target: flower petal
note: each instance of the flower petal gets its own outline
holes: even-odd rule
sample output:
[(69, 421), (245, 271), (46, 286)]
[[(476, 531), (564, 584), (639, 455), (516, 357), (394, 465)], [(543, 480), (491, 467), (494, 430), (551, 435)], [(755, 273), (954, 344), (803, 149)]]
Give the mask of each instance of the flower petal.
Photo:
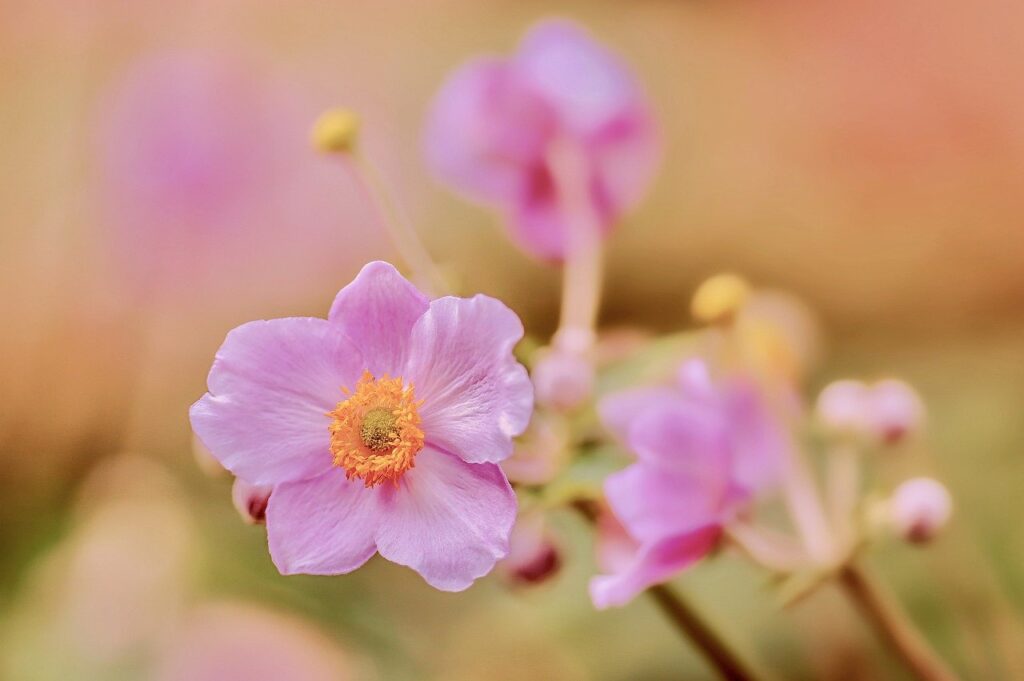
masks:
[(688, 533), (669, 537), (653, 543), (641, 546), (632, 563), (623, 572), (613, 575), (604, 575), (593, 578), (590, 583), (590, 595), (595, 606), (599, 609), (624, 605), (650, 586), (665, 582), (703, 557), (713, 548), (722, 532), (717, 525), (706, 525)]
[(545, 145), (554, 131), (554, 116), (549, 106), (526, 86), (506, 60), (498, 58), (481, 58), (472, 61), (456, 70), (446, 81), (432, 104), (425, 136), (426, 155), (435, 175), (472, 199), (510, 205), (522, 194), (529, 179), (528, 168), (543, 158)]
[(617, 392), (603, 398), (598, 405), (598, 411), (603, 424), (615, 437), (624, 442), (628, 441), (631, 427), (638, 417), (667, 403), (678, 402), (679, 398), (677, 392), (668, 387), (643, 387)]
[(459, 591), (468, 587), (475, 579), (488, 573), (497, 561), (507, 555), (509, 536), (516, 516), (516, 498), (500, 468), (493, 464), (468, 464), (456, 457), (427, 447), (417, 455), (416, 466), (402, 477), (398, 487), (385, 486), (381, 491), (380, 510), (382, 517), (376, 540), (380, 554), (393, 562), (413, 568), (433, 587), (446, 591)]
[(640, 462), (607, 477), (604, 485), (607, 501), (617, 517), (632, 536), (643, 543), (690, 531), (701, 526), (716, 523), (721, 516), (724, 495), (722, 487), (671, 468)]
[(404, 365), (410, 332), (417, 320), (429, 308), (429, 299), (409, 282), (389, 263), (377, 261), (365, 265), (355, 279), (338, 293), (332, 305), (328, 318), (330, 322), (341, 325), (348, 336), (359, 349), (367, 369), (377, 378), (387, 373), (393, 377), (399, 376)]
[(424, 401), (420, 410), (423, 430), (428, 444), (451, 453), (470, 463), (495, 462), (505, 459), (512, 453), (512, 438), (523, 433), (529, 423), (533, 404), (533, 389), (525, 368), (513, 357), (512, 350), (523, 334), (523, 327), (516, 314), (495, 298), (479, 295), (469, 299), (446, 297), (433, 301), (428, 312), (421, 317), (413, 330), (407, 374), (415, 386), (417, 398)]
[(335, 468), (318, 477), (304, 481), (285, 483), (274, 488), (267, 506), (266, 517), (269, 548), (274, 563), (282, 575), (301, 574), (333, 575), (348, 573), (363, 565), (376, 551), (374, 536), (381, 517), (378, 505), (381, 490), (367, 488), (358, 480), (347, 480), (343, 469)]
[(331, 465), (328, 411), (343, 397), (341, 386), (354, 385), (359, 376), (362, 362), (358, 351), (339, 328), (322, 319), (308, 318), (288, 318), (247, 323), (231, 331), (218, 351), (208, 377), (208, 393), (192, 406), (190, 414), (193, 431), (224, 467), (252, 484), (267, 485), (312, 477), (327, 470)]

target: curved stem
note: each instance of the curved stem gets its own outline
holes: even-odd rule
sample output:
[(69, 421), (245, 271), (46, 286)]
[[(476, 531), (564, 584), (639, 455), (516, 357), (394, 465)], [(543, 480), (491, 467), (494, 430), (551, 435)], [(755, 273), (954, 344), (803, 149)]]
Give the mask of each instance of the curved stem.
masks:
[(381, 175), (374, 165), (360, 153), (354, 151), (349, 156), (359, 182), (380, 214), (380, 219), (399, 255), (411, 269), (417, 284), (436, 296), (445, 294), (449, 291), (444, 279), (406, 215), (391, 198)]
[(922, 681), (958, 681), (958, 677), (935, 652), (903, 611), (863, 569), (850, 562), (839, 573), (838, 578), (845, 591), (883, 641), (915, 676)]
[(727, 681), (755, 681), (758, 677), (746, 667), (725, 643), (682, 598), (665, 585), (656, 585), (647, 590), (665, 615), (671, 620), (676, 627), (703, 655), (706, 660), (716, 671), (721, 678)]

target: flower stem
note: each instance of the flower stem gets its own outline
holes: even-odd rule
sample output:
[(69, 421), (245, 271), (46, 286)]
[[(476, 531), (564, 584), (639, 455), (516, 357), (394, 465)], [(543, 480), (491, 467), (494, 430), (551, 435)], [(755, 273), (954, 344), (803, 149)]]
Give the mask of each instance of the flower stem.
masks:
[(721, 678), (727, 681), (755, 681), (758, 677), (745, 667), (735, 654), (725, 643), (682, 598), (665, 585), (656, 585), (647, 590), (665, 615), (669, 618), (684, 637), (694, 644), (708, 662), (716, 671)]
[(838, 578), (846, 593), (889, 648), (920, 681), (957, 681), (958, 677), (935, 652), (907, 616), (894, 601), (862, 568), (850, 563), (841, 569)]
[[(685, 639), (692, 644), (710, 665), (717, 671), (721, 678), (727, 681), (758, 681), (759, 677), (749, 671), (727, 644), (680, 595), (674, 592), (665, 584), (649, 587), (647, 591)], [(601, 511), (598, 503), (593, 500), (578, 498), (571, 502), (570, 506), (592, 525), (596, 524)]]
[(423, 244), (404, 211), (393, 201), (381, 174), (367, 158), (357, 151), (353, 151), (349, 156), (357, 179), (380, 215), (380, 219), (400, 257), (410, 268), (416, 283), (436, 296), (446, 294), (448, 287), (441, 273)]
[(600, 232), (599, 219), (589, 194), (587, 161), (580, 149), (570, 142), (562, 141), (554, 145), (547, 157), (559, 199), (559, 205), (566, 228), (566, 240), (560, 320), (554, 343), (571, 352), (582, 354), (589, 351), (594, 341), (602, 285), (603, 265), (603, 239)]

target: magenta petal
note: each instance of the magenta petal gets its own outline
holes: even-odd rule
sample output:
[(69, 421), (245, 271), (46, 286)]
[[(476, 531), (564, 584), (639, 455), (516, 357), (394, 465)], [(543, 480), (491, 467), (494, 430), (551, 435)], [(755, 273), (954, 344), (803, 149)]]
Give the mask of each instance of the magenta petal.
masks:
[(604, 485), (607, 501), (617, 517), (632, 536), (643, 543), (689, 531), (718, 521), (725, 491), (721, 484), (712, 484), (670, 468), (640, 463), (608, 476)]
[(522, 324), (514, 312), (495, 299), (480, 295), (468, 299), (447, 297), (432, 301), (429, 311), (420, 318), (413, 330), (407, 377), (414, 383), (417, 398), (423, 401), (420, 411), (422, 426), (428, 444), (472, 463), (501, 461), (512, 454), (512, 438), (521, 434), (529, 423), (533, 404), (533, 389), (525, 368), (513, 357), (512, 350), (523, 334)]
[(599, 609), (624, 605), (649, 587), (667, 581), (709, 553), (719, 538), (722, 529), (716, 525), (708, 525), (685, 534), (669, 537), (653, 543), (641, 546), (632, 563), (622, 573), (594, 577), (590, 583), (590, 595), (595, 606)]
[(327, 414), (343, 396), (342, 385), (352, 386), (358, 378), (362, 363), (358, 351), (339, 328), (322, 319), (308, 318), (287, 318), (247, 323), (231, 331), (218, 351), (208, 377), (208, 393), (191, 407), (190, 416), (193, 429), (202, 442), (226, 469), (255, 485), (268, 485), (315, 476), (327, 470), (332, 465), (328, 429), (330, 419)]
[(456, 457), (427, 447), (417, 455), (415, 467), (403, 475), (398, 488), (384, 486), (380, 500), (382, 517), (377, 536), (379, 554), (393, 562), (413, 568), (433, 587), (446, 591), (459, 591), (468, 587), (475, 579), (488, 573), (497, 561), (507, 555), (509, 537), (516, 515), (516, 498), (499, 466), (492, 464), (468, 464)]
[(377, 378), (387, 374), (393, 377), (400, 376), (405, 360), (409, 335), (418, 318), (428, 310), (429, 300), (409, 282), (389, 263), (378, 261), (365, 265), (355, 279), (338, 293), (332, 305), (328, 318), (332, 323), (339, 324), (359, 349), (367, 369)]
[(676, 400), (654, 406), (648, 411), (638, 416), (631, 425), (628, 439), (631, 449), (637, 454), (638, 459), (682, 472), (709, 485), (723, 486), (728, 478), (732, 462), (729, 435), (726, 425), (718, 411), (693, 403), (686, 403)]
[(348, 481), (342, 468), (334, 468), (316, 478), (276, 486), (270, 498), (266, 512), (269, 549), (273, 560), (281, 574), (306, 574), (331, 575), (348, 573), (363, 565), (375, 552), (374, 534), (382, 517), (378, 506), (379, 490), (366, 488), (359, 480)]

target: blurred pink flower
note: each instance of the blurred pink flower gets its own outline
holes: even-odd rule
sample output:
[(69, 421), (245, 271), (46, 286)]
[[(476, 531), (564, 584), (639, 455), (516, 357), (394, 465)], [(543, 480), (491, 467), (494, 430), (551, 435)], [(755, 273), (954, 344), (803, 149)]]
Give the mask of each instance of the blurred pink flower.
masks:
[(693, 359), (682, 366), (677, 386), (634, 390), (604, 398), (599, 407), (603, 422), (637, 455), (637, 462), (605, 480), (606, 499), (626, 535), (613, 543), (612, 574), (594, 578), (591, 583), (591, 597), (598, 608), (623, 605), (649, 586), (664, 582), (705, 556), (715, 545), (724, 526), (750, 505), (756, 493), (775, 482), (784, 463), (785, 438), (754, 387), (740, 380), (713, 385), (704, 362)]
[(340, 574), (355, 570), (377, 552), (389, 560), (412, 568), (441, 590), (461, 590), (489, 571), (506, 552), (516, 509), (515, 495), (497, 463), (512, 454), (512, 439), (526, 429), (532, 409), (532, 388), (525, 370), (511, 354), (524, 329), (515, 314), (497, 300), (481, 295), (468, 299), (445, 297), (431, 302), (386, 262), (370, 263), (336, 298), (327, 319), (293, 318), (251, 322), (233, 330), (219, 350), (208, 379), (209, 392), (190, 409), (193, 430), (227, 469), (250, 484), (275, 486), (266, 511), (270, 553), (281, 573)]
[(857, 380), (840, 380), (827, 385), (819, 395), (816, 407), (817, 415), (822, 424), (837, 433), (849, 436), (865, 437), (876, 443), (891, 445), (899, 443), (923, 427), (925, 419), (925, 408), (920, 397), (911, 385), (897, 379), (885, 379), (869, 385)]
[(484, 57), (473, 60), (456, 71), (444, 85), (434, 101), (426, 132), (426, 152), (437, 177), (472, 199), (494, 205), (506, 216), (517, 244), (536, 257), (561, 260), (566, 252), (567, 217), (560, 212), (560, 200), (549, 156), (557, 142), (568, 142), (582, 154), (589, 177), (584, 178), (601, 231), (608, 232), (616, 220), (640, 199), (651, 179), (660, 153), (649, 105), (636, 80), (619, 58), (592, 39), (584, 30), (567, 21), (548, 21), (531, 28), (512, 57)]
[(207, 297), (213, 292), (281, 294), (312, 289), (315, 278), (344, 260), (354, 264), (364, 259), (374, 239), (343, 239), (342, 231), (359, 222), (344, 219), (344, 200), (338, 198), (339, 178), (334, 167), (308, 149), (308, 128), (318, 108), (276, 73), (248, 60), (216, 52), (181, 51), (143, 57), (110, 85), (97, 110), (99, 189), (104, 217), (112, 232), (115, 263), (143, 292), (177, 296), (188, 293)]
[(195, 610), (183, 623), (180, 631), (170, 642), (158, 661), (154, 678), (160, 681), (276, 681), (284, 679), (300, 679), (304, 681), (342, 681), (353, 678), (352, 665), (330, 639), (300, 620), (254, 606), (228, 603), (207, 604)]

